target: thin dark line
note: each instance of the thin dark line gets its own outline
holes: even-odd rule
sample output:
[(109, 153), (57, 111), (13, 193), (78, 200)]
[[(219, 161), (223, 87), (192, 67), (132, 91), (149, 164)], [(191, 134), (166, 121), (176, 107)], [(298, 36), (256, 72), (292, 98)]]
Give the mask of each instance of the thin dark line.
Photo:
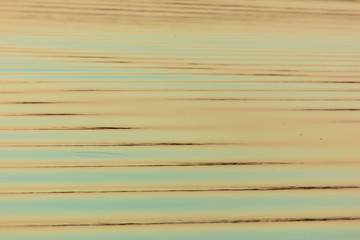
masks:
[(139, 129), (141, 128), (129, 127), (81, 127), (77, 128), (46, 128), (36, 129), (39, 130), (67, 130), (71, 131), (84, 130), (128, 130), (135, 129)]
[(18, 169), (16, 168), (24, 169), (28, 168), (32, 169), (51, 168), (136, 168), (167, 167), (201, 167), (224, 166), (247, 166), (270, 165), (284, 165), (305, 164), (303, 163), (277, 162), (201, 162), (199, 163), (176, 163), (170, 164), (172, 163), (154, 164), (120, 164), (98, 165), (50, 165), (28, 166), (0, 166), (0, 169)]
[(176, 193), (207, 192), (236, 192), (259, 191), (276, 191), (313, 190), (333, 190), (356, 189), (360, 189), (360, 186), (286, 186), (284, 187), (254, 187), (232, 188), (214, 188), (192, 189), (160, 189), (138, 190), (92, 190), (56, 191), (40, 191), (38, 192), (34, 191), (12, 192), (0, 192), (0, 195), (40, 195), (63, 194), (105, 194), (128, 193)]
[[(211, 15), (215, 15), (225, 17), (229, 17), (234, 18), (234, 16), (242, 16), (236, 13), (244, 12), (248, 14), (251, 13), (276, 14), (298, 15), (303, 14), (315, 15), (346, 16), (359, 16), (359, 14), (352, 12), (347, 11), (343, 12), (342, 11), (332, 12), (317, 12), (305, 11), (301, 10), (299, 11), (292, 8), (289, 9), (285, 8), (275, 9), (277, 10), (269, 9), (228, 9), (209, 9), (203, 10), (200, 8), (196, 8), (190, 9), (183, 8), (183, 11), (179, 11), (166, 9), (151, 10), (135, 8), (135, 9), (123, 7), (119, 8), (100, 8), (94, 9), (90, 8), (82, 8), (75, 12), (71, 12), (67, 11), (65, 7), (59, 7), (58, 6), (59, 10), (51, 11), (39, 10), (35, 10), (30, 6), (28, 6), (28, 10), (26, 9), (15, 9), (11, 5), (10, 8), (8, 6), (7, 11), (14, 12), (34, 13), (39, 14), (56, 14), (71, 15), (100, 16), (117, 17), (122, 15), (125, 13), (131, 13), (136, 16), (136, 14), (143, 13), (147, 14), (152, 13), (160, 14), (158, 18), (164, 16), (161, 14), (168, 13), (173, 14), (167, 17), (186, 17), (184, 16), (193, 17), (198, 17), (198, 18)], [(83, 9), (86, 11), (81, 11)]]
[(31, 105), (36, 104), (59, 104), (70, 103), (68, 102), (38, 102), (32, 101), (34, 102), (0, 102), (0, 104), (25, 104), (23, 105), (27, 104)]
[(360, 111), (360, 108), (338, 108), (328, 109), (324, 108), (326, 109), (301, 109), (299, 110), (306, 111)]
[(137, 129), (141, 129), (143, 128), (131, 127), (67, 127), (69, 128), (64, 127), (62, 128), (40, 128), (14, 129), (0, 129), (2, 131), (78, 131), (85, 130), (83, 131), (102, 130), (128, 130)]
[(31, 113), (29, 114), (16, 114), (2, 115), (5, 116), (30, 116), (28, 117), (33, 116), (75, 116), (90, 115), (94, 115), (92, 114), (85, 114), (69, 113)]
[[(307, 8), (291, 7), (279, 7), (275, 8), (265, 6), (261, 6), (244, 4), (220, 4), (198, 3), (177, 2), (173, 1), (165, 2), (153, 1), (152, 3), (158, 4), (156, 7), (162, 11), (168, 11), (167, 7), (179, 5), (181, 10), (195, 10), (220, 11), (229, 11), (231, 12), (236, 11), (259, 10), (263, 13), (263, 10), (273, 12), (273, 11), (278, 12), (284, 13), (284, 10), (292, 13), (296, 13), (300, 12), (304, 12), (308, 13), (311, 9)], [(110, 10), (127, 9), (127, 5), (112, 4), (108, 6), (100, 8), (95, 5), (91, 5), (87, 6), (86, 10)], [(65, 5), (54, 4), (53, 8), (68, 9), (85, 9), (80, 5)], [(355, 12), (347, 10), (328, 10), (328, 13), (336, 13), (351, 14)], [(141, 7), (153, 6), (148, 3), (137, 3), (131, 5), (134, 6), (138, 9)], [(33, 8), (38, 7), (40, 2), (37, 2), (37, 4), (24, 5), (27, 7)], [(9, 5), (13, 7), (18, 7), (18, 5)], [(322, 14), (317, 12), (311, 12), (309, 13)], [(47, 6), (43, 8), (48, 8)]]
[(84, 223), (71, 223), (49, 224), (34, 224), (12, 225), (0, 225), (1, 228), (35, 228), (48, 227), (52, 228), (61, 227), (94, 227), (117, 226), (132, 226), (155, 225), (183, 225), (206, 224), (229, 224), (252, 223), (275, 223), (298, 222), (319, 222), (342, 221), (359, 221), (360, 217), (319, 217), (317, 218), (272, 218), (234, 219), (226, 219), (204, 220), (192, 220), (188, 221), (184, 220), (176, 221), (169, 221), (147, 222), (106, 222)]
[(175, 142), (171, 142), (167, 143), (163, 142), (165, 143), (117, 143), (111, 144), (113, 143), (105, 144), (45, 144), (13, 145), (7, 145), (3, 147), (139, 147), (158, 146), (204, 146), (225, 145), (232, 145), (236, 143), (197, 143)]

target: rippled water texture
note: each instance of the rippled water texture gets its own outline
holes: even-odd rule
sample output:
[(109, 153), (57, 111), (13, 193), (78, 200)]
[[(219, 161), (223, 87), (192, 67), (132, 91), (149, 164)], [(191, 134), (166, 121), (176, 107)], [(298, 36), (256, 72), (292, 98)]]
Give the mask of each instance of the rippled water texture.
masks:
[(124, 239), (173, 240), (263, 239), (272, 240), (360, 240), (360, 19), (360, 1), (329, 0), (79, 0), (0, 0), (0, 240)]

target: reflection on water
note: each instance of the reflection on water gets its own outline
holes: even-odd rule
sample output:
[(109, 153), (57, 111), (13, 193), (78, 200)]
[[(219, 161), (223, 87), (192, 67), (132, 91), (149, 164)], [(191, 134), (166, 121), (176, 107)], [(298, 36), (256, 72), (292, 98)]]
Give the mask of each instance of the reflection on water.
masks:
[(5, 239), (119, 239), (218, 239), (225, 236), (230, 239), (301, 239), (360, 239), (360, 232), (355, 226), (360, 218), (359, 199), (359, 110), (360, 36), (356, 28), (360, 20), (360, 3), (356, 1), (318, 1), (178, 0), (172, 1), (52, 0), (0, 1), (0, 213), (0, 231)]

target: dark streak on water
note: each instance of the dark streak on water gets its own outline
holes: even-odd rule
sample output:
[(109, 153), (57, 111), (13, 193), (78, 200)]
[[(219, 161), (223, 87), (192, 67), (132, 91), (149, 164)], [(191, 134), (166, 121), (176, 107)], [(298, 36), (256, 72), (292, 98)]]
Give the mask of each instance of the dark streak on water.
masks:
[(35, 224), (13, 225), (0, 225), (0, 228), (43, 228), (74, 227), (94, 227), (117, 226), (124, 226), (159, 225), (183, 225), (206, 224), (228, 224), (251, 223), (275, 223), (298, 222), (320, 222), (343, 221), (359, 221), (360, 217), (321, 217), (317, 218), (277, 218), (239, 219), (229, 219), (213, 220), (177, 221), (170, 221), (148, 222), (108, 222), (86, 223), (71, 223), (49, 224)]
[(83, 116), (96, 115), (94, 114), (88, 114), (72, 113), (31, 113), (27, 114), (14, 114), (4, 115), (2, 116), (7, 116), (18, 117), (25, 116), (29, 117), (36, 116), (34, 117), (41, 116), (39, 117), (48, 116)]
[(69, 103), (67, 102), (2, 102), (4, 103), (0, 103), (1, 104), (30, 104), (28, 105), (37, 104), (60, 104)]
[(0, 129), (2, 131), (96, 131), (115, 130), (134, 130), (143, 129), (145, 128), (131, 127), (61, 127), (57, 128), (55, 127), (53, 128), (19, 128), (9, 129), (11, 128), (4, 129)]
[(200, 163), (183, 163), (165, 164), (167, 163), (159, 164), (122, 164), (110, 165), (112, 164), (106, 165), (57, 165), (59, 166), (54, 165), (48, 166), (49, 165), (35, 166), (0, 166), (0, 169), (23, 168), (40, 168), (38, 169), (45, 168), (142, 168), (147, 167), (145, 168), (152, 167), (195, 167), (228, 166), (248, 166), (271, 165), (288, 165), (303, 164), (305, 163), (291, 162), (202, 162)]
[[(71, 127), (67, 128), (46, 128), (34, 129), (37, 130), (56, 130), (67, 130), (71, 131), (86, 130), (128, 130), (135, 129), (139, 129), (141, 128), (129, 127)], [(32, 130), (31, 128), (30, 130)]]
[(165, 143), (167, 142), (162, 142), (160, 143), (119, 143), (97, 144), (42, 144), (12, 145), (8, 145), (5, 147), (33, 147), (31, 148), (40, 147), (138, 147), (157, 146), (208, 146), (229, 145), (239, 145), (239, 143), (195, 143), (177, 142), (173, 142)]
[(307, 111), (360, 111), (360, 108), (335, 108), (331, 109), (302, 109), (300, 110)]
[(33, 191), (13, 192), (0, 192), (0, 195), (29, 195), (66, 194), (104, 194), (127, 193), (182, 193), (189, 192), (187, 193), (196, 192), (236, 192), (259, 191), (287, 191), (292, 190), (290, 191), (297, 190), (333, 190), (356, 189), (360, 189), (360, 186), (286, 186), (284, 187), (258, 187), (236, 188), (215, 188), (193, 189), (161, 189), (139, 190), (87, 190), (83, 191), (79, 190), (71, 191), (43, 191), (37, 192)]

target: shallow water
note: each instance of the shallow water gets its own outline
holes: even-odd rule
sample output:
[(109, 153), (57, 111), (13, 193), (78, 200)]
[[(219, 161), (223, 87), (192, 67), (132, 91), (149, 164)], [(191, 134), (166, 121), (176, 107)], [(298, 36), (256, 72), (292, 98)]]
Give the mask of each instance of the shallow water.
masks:
[(336, 0), (255, 1), (239, 0), (160, 1), (66, 0), (0, 0), (0, 238), (5, 240), (32, 239), (243, 239), (359, 239), (360, 201), (360, 151), (358, 147), (360, 140), (360, 36), (358, 29), (360, 21), (360, 2)]

